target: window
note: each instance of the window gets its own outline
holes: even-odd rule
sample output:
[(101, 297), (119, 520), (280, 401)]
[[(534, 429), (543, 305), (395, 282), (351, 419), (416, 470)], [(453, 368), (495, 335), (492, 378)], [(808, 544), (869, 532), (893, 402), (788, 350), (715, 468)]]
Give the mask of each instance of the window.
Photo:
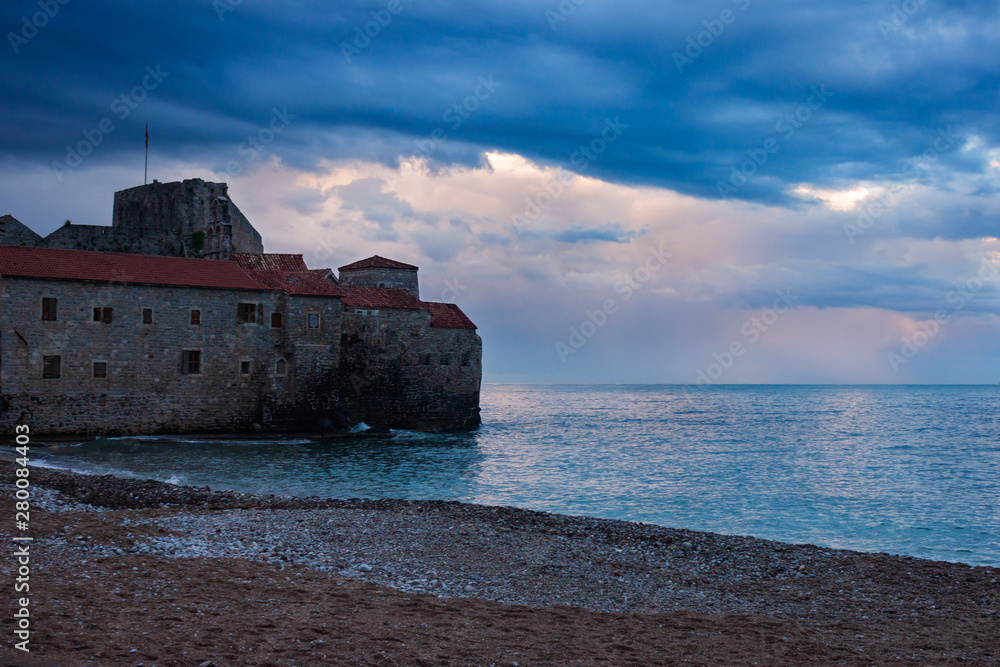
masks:
[(283, 325), (283, 317), (281, 312), (271, 312), (271, 328), (280, 329)]
[(286, 376), (287, 372), (287, 361), (284, 359), (277, 359), (275, 366), (275, 377), (282, 377)]
[(320, 326), (320, 317), (319, 313), (309, 313), (307, 317), (308, 329), (318, 329)]
[(57, 321), (57, 298), (42, 298), (42, 312), (41, 319), (44, 321)]
[(93, 378), (107, 378), (107, 362), (93, 362)]
[(424, 365), (430, 365), (431, 363), (431, 355), (429, 354), (423, 354), (421, 360), (421, 364)]
[(445, 366), (449, 365), (450, 363), (450, 355), (446, 354), (442, 354), (440, 357), (440, 365)]
[(182, 352), (182, 374), (189, 375), (196, 375), (201, 373), (201, 351), (197, 350), (186, 350)]
[(95, 307), (93, 310), (93, 322), (111, 323), (113, 320), (113, 309), (109, 307)]
[(471, 352), (465, 352), (462, 357), (461, 364), (463, 366), (471, 366)]
[(197, 326), (201, 325), (201, 310), (190, 310), (190, 324), (193, 326)]
[(251, 323), (258, 323), (258, 305), (251, 303), (238, 303), (238, 324)]
[(43, 379), (57, 379), (61, 377), (61, 357), (57, 355), (53, 356), (43, 356)]
[(153, 310), (149, 308), (143, 308), (142, 311), (142, 324), (153, 324)]
[(244, 376), (250, 375), (251, 371), (251, 361), (241, 361), (240, 366), (240, 374)]

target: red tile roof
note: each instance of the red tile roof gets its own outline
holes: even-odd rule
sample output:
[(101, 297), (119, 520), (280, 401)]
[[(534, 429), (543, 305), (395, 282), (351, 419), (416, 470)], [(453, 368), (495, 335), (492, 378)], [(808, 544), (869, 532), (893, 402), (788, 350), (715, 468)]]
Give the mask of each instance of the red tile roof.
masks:
[(449, 303), (427, 302), (423, 302), (425, 307), (428, 307), (431, 312), (431, 317), (430, 326), (442, 328), (477, 329), (476, 325), (471, 321), (457, 305)]
[(233, 253), (233, 259), (244, 269), (256, 271), (307, 271), (308, 269), (301, 254), (247, 253)]
[(353, 286), (342, 286), (338, 287), (342, 291), (344, 306), (350, 308), (378, 308), (419, 310), (424, 308), (424, 303), (406, 289), (396, 288), (384, 288)]
[(476, 325), (454, 304), (421, 301), (406, 289), (341, 286), (337, 288), (343, 293), (343, 301), (345, 308), (427, 310), (431, 313), (430, 326), (440, 328), (477, 329)]
[[(282, 291), (289, 294), (341, 298), (346, 308), (425, 310), (430, 312), (431, 327), (473, 329), (477, 328), (457, 305), (422, 301), (407, 290), (397, 288), (351, 287), (337, 286), (325, 278), (330, 270), (246, 270), (236, 261), (222, 261), (133, 254), (56, 249), (21, 246), (0, 246), (0, 276), (191, 287), (256, 290), (261, 291)], [(293, 255), (271, 257), (299, 257)]]
[(324, 278), (326, 271), (251, 271), (250, 275), (267, 289), (282, 291), (289, 294), (308, 296), (326, 296), (339, 297), (343, 296), (342, 289)]
[(262, 286), (235, 262), (131, 254), (14, 246), (0, 246), (0, 276), (94, 281), (195, 287), (261, 290)]
[(389, 269), (395, 269), (418, 270), (418, 267), (375, 255), (374, 256), (343, 266), (339, 267), (338, 271), (351, 270), (355, 270), (372, 268)]

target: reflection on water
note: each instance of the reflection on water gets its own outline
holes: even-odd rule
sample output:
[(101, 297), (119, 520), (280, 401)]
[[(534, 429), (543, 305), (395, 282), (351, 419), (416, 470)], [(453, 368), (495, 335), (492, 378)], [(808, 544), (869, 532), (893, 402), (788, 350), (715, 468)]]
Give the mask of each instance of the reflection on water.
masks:
[(403, 432), (390, 439), (358, 439), (322, 442), (261, 440), (257, 441), (184, 438), (127, 438), (100, 440), (62, 448), (45, 457), (47, 463), (95, 474), (116, 473), (180, 484), (250, 492), (300, 496), (317, 495), (342, 498), (464, 499), (469, 497), (482, 456), (476, 447), (475, 434), (429, 435)]
[(485, 385), (483, 392), (483, 427), (471, 434), (436, 435), (401, 432), (395, 438), (315, 444), (153, 438), (94, 442), (43, 455), (49, 463), (94, 472), (116, 471), (180, 483), (286, 495), (457, 500), (635, 521), (868, 551), (881, 551), (980, 564), (1000, 564), (1000, 392), (997, 387), (893, 387), (737, 386), (731, 387)]

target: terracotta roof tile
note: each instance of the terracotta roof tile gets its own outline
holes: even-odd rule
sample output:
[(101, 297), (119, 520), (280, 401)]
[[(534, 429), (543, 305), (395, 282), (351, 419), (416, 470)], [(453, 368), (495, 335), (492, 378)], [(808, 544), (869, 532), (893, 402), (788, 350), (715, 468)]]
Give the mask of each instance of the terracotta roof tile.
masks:
[(477, 329), (476, 325), (454, 304), (421, 301), (407, 290), (396, 288), (384, 288), (341, 286), (337, 288), (343, 293), (343, 301), (345, 308), (426, 310), (431, 313), (430, 326), (441, 328)]
[[(432, 327), (473, 329), (477, 328), (457, 305), (422, 301), (407, 290), (397, 288), (347, 287), (335, 285), (325, 278), (330, 270), (246, 270), (237, 262), (131, 254), (14, 246), (0, 246), (0, 276), (126, 283), (154, 285), (271, 291), (282, 291), (289, 294), (341, 298), (346, 308), (428, 310)], [(293, 255), (271, 257), (299, 257)]]
[(244, 269), (256, 271), (307, 271), (308, 269), (301, 254), (248, 253), (233, 253), (233, 259)]
[(325, 296), (339, 297), (343, 296), (343, 290), (336, 285), (325, 279), (325, 271), (251, 271), (250, 275), (264, 287), (271, 290), (278, 290), (289, 294), (298, 295)]
[(477, 329), (476, 325), (471, 321), (457, 305), (448, 303), (428, 302), (424, 302), (424, 306), (429, 308), (431, 312), (431, 317), (430, 326), (435, 327), (444, 328)]
[(420, 300), (407, 290), (399, 288), (384, 288), (353, 286), (345, 286), (341, 285), (338, 289), (342, 292), (344, 305), (349, 308), (379, 308), (419, 310), (423, 308), (423, 304)]
[(375, 255), (369, 258), (363, 259), (347, 265), (339, 267), (338, 271), (365, 269), (370, 268), (397, 269), (418, 270), (418, 267)]
[(197, 287), (261, 290), (262, 286), (235, 262), (145, 255), (0, 245), (0, 275), (39, 278)]

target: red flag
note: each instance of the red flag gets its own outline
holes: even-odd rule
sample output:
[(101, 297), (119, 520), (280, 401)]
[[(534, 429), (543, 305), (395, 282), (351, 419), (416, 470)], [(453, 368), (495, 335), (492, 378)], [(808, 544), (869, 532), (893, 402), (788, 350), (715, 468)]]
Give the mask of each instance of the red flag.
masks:
[(148, 151), (149, 140), (148, 129), (148, 122), (146, 123), (145, 136), (145, 146)]

